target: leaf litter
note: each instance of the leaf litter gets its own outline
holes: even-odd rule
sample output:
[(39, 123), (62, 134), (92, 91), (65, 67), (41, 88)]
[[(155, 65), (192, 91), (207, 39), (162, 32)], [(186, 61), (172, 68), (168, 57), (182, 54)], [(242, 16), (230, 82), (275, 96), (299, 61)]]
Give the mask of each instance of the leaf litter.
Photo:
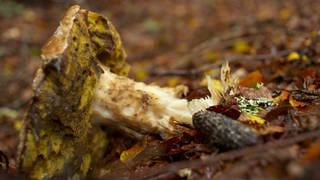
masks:
[[(162, 44), (163, 49), (157, 48), (151, 56), (153, 50), (148, 47), (143, 55), (144, 48), (136, 50), (132, 44), (128, 44), (128, 54), (133, 69), (146, 61), (153, 60), (148, 71), (147, 67), (138, 78), (148, 82), (155, 82), (161, 85), (175, 84), (184, 84), (189, 87), (188, 100), (206, 98), (200, 109), (214, 113), (220, 113), (219, 117), (255, 130), (262, 140), (261, 144), (228, 151), (224, 150), (221, 145), (208, 146), (205, 136), (201, 135), (201, 129), (194, 129), (189, 126), (181, 127), (185, 132), (177, 136), (167, 139), (163, 139), (156, 134), (150, 135), (149, 140), (145, 144), (145, 138), (138, 138), (127, 137), (116, 129), (109, 132), (109, 137), (114, 138), (115, 143), (104, 153), (103, 162), (95, 167), (92, 174), (93, 178), (101, 178), (109, 176), (116, 178), (136, 177), (183, 178), (207, 177), (211, 178), (260, 177), (279, 178), (283, 177), (296, 178), (305, 178), (316, 172), (319, 150), (316, 139), (319, 139), (319, 93), (320, 82), (319, 63), (319, 37), (316, 13), (316, 6), (309, 2), (302, 2), (303, 5), (293, 1), (284, 2), (281, 6), (278, 1), (272, 1), (264, 5), (261, 11), (256, 13), (254, 17), (241, 21), (240, 16), (230, 17), (225, 14), (229, 11), (242, 15), (249, 12), (247, 7), (260, 6), (264, 3), (247, 4), (242, 11), (237, 11), (234, 2), (220, 2), (214, 7), (216, 16), (221, 17), (217, 21), (202, 25), (199, 17), (192, 20), (192, 27), (203, 26), (200, 33), (204, 36), (209, 37), (214, 27), (217, 38), (209, 38), (202, 37), (193, 42), (189, 33), (198, 31), (186, 29), (188, 37), (182, 33), (181, 38), (185, 40), (184, 48), (168, 35), (172, 29), (168, 29), (169, 19), (173, 19), (169, 12), (158, 18), (143, 18), (148, 19), (156, 19), (161, 28), (144, 37), (150, 46), (150, 36), (155, 37), (158, 45)], [(12, 97), (5, 97), (1, 99), (1, 105), (22, 114), (24, 101), (30, 97), (25, 89), (28, 85), (21, 77), (13, 75), (8, 79), (4, 73), (0, 78), (4, 85), (1, 91), (5, 95), (13, 89), (16, 97), (25, 96), (11, 105)], [(0, 135), (2, 147), (13, 146), (12, 138), (17, 133), (10, 133), (7, 129), (13, 129), (17, 116), (1, 116), (1, 127)], [(173, 7), (177, 10), (177, 16), (182, 16), (187, 9), (192, 12), (190, 16), (203, 16), (201, 10), (206, 9), (201, 3), (193, 2), (196, 8), (191, 9), (187, 4), (164, 4)], [(231, 75), (239, 69), (244, 70), (242, 75), (237, 75), (239, 84), (232, 78), (221, 81), (220, 73), (212, 74), (207, 72), (217, 72), (225, 60), (229, 61)], [(200, 83), (203, 79), (209, 79), (204, 74), (209, 75), (210, 80), (222, 88), (213, 90), (208, 87)], [(137, 25), (124, 22), (118, 29), (125, 31), (139, 29)], [(135, 6), (124, 5), (120, 8), (115, 4), (110, 3), (116, 13), (124, 15), (123, 11)], [(11, 162), (9, 167), (13, 167), (12, 161), (14, 154), (10, 148), (5, 148), (3, 151)], [(153, 12), (150, 4), (141, 2), (143, 9), (147, 9), (156, 16), (158, 12)], [(127, 165), (120, 161), (121, 153), (131, 152), (126, 160)], [(176, 48), (183, 52), (186, 56), (167, 50)], [(179, 77), (179, 81), (171, 82), (169, 74)], [(31, 68), (25, 71), (31, 80), (32, 71), (36, 68)], [(121, 24), (123, 19), (115, 16), (113, 22)], [(23, 70), (24, 64), (19, 62), (16, 69)], [(214, 61), (204, 59), (210, 56), (214, 52)], [(8, 42), (8, 48), (17, 46), (12, 42)], [(9, 51), (5, 58), (12, 58)], [(276, 11), (274, 7), (280, 7), (280, 13)], [(161, 68), (165, 69), (164, 73), (158, 73)], [(221, 134), (228, 132), (218, 129)], [(111, 129), (106, 125), (102, 125), (105, 129)], [(258, 87), (262, 81), (264, 86)], [(156, 27), (153, 21), (152, 28)], [(178, 32), (172, 31), (174, 35)]]

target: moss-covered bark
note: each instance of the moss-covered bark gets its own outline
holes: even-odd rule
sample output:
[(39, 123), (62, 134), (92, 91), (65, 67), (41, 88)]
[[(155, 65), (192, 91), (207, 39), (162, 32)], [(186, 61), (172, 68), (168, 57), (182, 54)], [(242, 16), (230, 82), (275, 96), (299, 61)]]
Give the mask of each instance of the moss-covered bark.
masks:
[(47, 44), (43, 47), (41, 56), (43, 63), (41, 67), (38, 71), (34, 81), (34, 95), (32, 104), (27, 116), (27, 129), (25, 149), (22, 158), (22, 169), (29, 174), (32, 179), (41, 179), (65, 177), (81, 178), (85, 176), (92, 164), (98, 161), (102, 156), (107, 145), (107, 139), (104, 132), (97, 127), (93, 127), (90, 121), (92, 110), (93, 91), (98, 81), (101, 71), (98, 65), (99, 63), (110, 67), (111, 71), (120, 74), (127, 74), (128, 68), (125, 62), (125, 53), (122, 47), (119, 35), (111, 23), (104, 17), (96, 13), (81, 9), (79, 6), (73, 6), (67, 12), (53, 36), (49, 40)]

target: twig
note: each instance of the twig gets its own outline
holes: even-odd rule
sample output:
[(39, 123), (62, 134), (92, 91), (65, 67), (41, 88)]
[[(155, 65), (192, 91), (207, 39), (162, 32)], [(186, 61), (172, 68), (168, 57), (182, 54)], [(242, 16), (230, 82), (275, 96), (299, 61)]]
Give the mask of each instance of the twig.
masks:
[(183, 66), (194, 59), (196, 59), (198, 58), (200, 53), (210, 49), (213, 49), (217, 47), (221, 48), (229, 46), (231, 42), (237, 39), (246, 38), (258, 36), (262, 34), (264, 32), (257, 32), (239, 33), (231, 31), (234, 33), (223, 35), (217, 37), (211, 38), (203, 42), (202, 42), (191, 49), (189, 53), (181, 57), (176, 61), (178, 62), (175, 66), (175, 68), (179, 68), (179, 67)]
[[(211, 39), (202, 43), (193, 48), (190, 53), (182, 57), (179, 61), (185, 62), (185, 60), (196, 57), (198, 53), (209, 47), (213, 47), (219, 44), (220, 46), (223, 41), (228, 41), (236, 39), (259, 35), (262, 32), (255, 32), (253, 33), (244, 33), (231, 36), (227, 36), (219, 38), (219, 37)], [(238, 60), (244, 61), (259, 60), (264, 60), (273, 58), (278, 57), (282, 57), (287, 55), (293, 51), (299, 51), (299, 47), (302, 45), (300, 44), (293, 48), (277, 52), (273, 48), (269, 54), (251, 55), (236, 55), (229, 57), (226, 56), (221, 58), (230, 62)], [(219, 63), (205, 65), (197, 69), (185, 70), (187, 69), (177, 70), (179, 69), (171, 70), (150, 70), (150, 74), (158, 76), (195, 76), (200, 74), (207, 70), (218, 67), (224, 62), (217, 62)], [(312, 38), (312, 42), (305, 48), (301, 52), (302, 54), (306, 54), (311, 51), (311, 49), (319, 40), (320, 30), (316, 36)]]
[(238, 150), (230, 151), (231, 152), (222, 153), (216, 156), (211, 156), (205, 159), (199, 159), (195, 160), (183, 161), (178, 162), (169, 164), (169, 165), (162, 168), (156, 168), (158, 169), (152, 168), (148, 169), (141, 172), (131, 174), (130, 179), (146, 179), (156, 177), (163, 174), (170, 172), (175, 172), (181, 169), (186, 168), (198, 168), (216, 163), (220, 161), (224, 161), (231, 160), (242, 157), (246, 155), (252, 155), (272, 150), (278, 148), (285, 147), (296, 143), (301, 142), (306, 140), (320, 137), (320, 129), (314, 131), (301, 134), (291, 138), (286, 139), (282, 139), (264, 144), (259, 145)]
[[(222, 61), (212, 64), (208, 64), (203, 66), (196, 69), (184, 70), (152, 70), (150, 73), (150, 74), (160, 76), (195, 76), (200, 74), (204, 72), (213, 68), (216, 68), (220, 66), (225, 62), (223, 61)], [(277, 57), (282, 57), (287, 55), (294, 50), (284, 50), (276, 53), (264, 54), (252, 56), (253, 55), (238, 55), (230, 56), (222, 58), (228, 60), (229, 62), (233, 62), (237, 60), (245, 61), (258, 60), (264, 60)]]
[(212, 38), (208, 40), (203, 42), (191, 49), (191, 54), (189, 54), (183, 57), (184, 58), (189, 57), (187, 56), (192, 56), (196, 55), (193, 53), (197, 53), (202, 51), (208, 48), (212, 48), (218, 45), (221, 46), (221, 43), (227, 41), (231, 41), (242, 38), (246, 38), (260, 35), (265, 32), (262, 32), (264, 31), (258, 32), (254, 31), (256, 32), (250, 32), (233, 34), (233, 32), (230, 36), (229, 34), (221, 37), (220, 36), (218, 37)]
[(244, 20), (242, 24), (238, 24), (238, 26), (237, 27), (232, 29), (227, 32), (204, 41), (194, 47), (190, 50), (190, 53), (185, 55), (180, 58), (179, 58), (178, 62), (183, 62), (184, 65), (186, 60), (187, 61), (193, 58), (197, 58), (198, 57), (200, 52), (217, 47), (229, 46), (229, 42), (231, 42), (238, 39), (244, 38), (248, 39), (248, 38), (257, 36), (262, 35), (266, 33), (269, 33), (265, 30), (251, 30), (243, 32), (243, 31), (239, 32), (239, 28), (240, 26), (242, 30), (243, 28), (248, 29), (247, 27), (251, 26), (256, 24), (256, 26), (259, 24), (265, 24), (274, 23), (273, 19), (260, 20), (262, 19), (254, 18), (250, 17), (250, 18)]

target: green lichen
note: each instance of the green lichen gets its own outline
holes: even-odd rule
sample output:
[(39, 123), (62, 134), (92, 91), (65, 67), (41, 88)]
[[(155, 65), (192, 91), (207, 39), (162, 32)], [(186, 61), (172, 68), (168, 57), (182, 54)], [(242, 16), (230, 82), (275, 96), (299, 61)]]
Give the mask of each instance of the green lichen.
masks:
[(240, 108), (240, 111), (249, 114), (254, 115), (258, 114), (261, 109), (261, 107), (268, 107), (273, 105), (273, 100), (269, 98), (262, 97), (254, 99), (247, 99), (241, 96), (242, 97), (236, 97), (237, 103)]
[[(80, 178), (85, 177), (91, 166), (101, 158), (107, 145), (107, 139), (105, 133), (99, 128), (92, 125), (90, 121), (92, 110), (93, 93), (101, 72), (98, 64), (101, 63), (110, 67), (111, 71), (120, 74), (126, 74), (128, 70), (128, 66), (125, 62), (125, 54), (118, 34), (110, 22), (104, 17), (96, 13), (80, 9), (74, 16), (70, 23), (66, 16), (62, 21), (67, 25), (71, 25), (67, 35), (63, 38), (55, 37), (57, 32), (44, 48), (42, 56), (43, 64), (36, 78), (33, 101), (28, 113), (28, 119), (29, 121), (24, 154), (23, 153), (22, 169), (29, 174), (32, 179), (43, 179), (64, 177), (71, 178)], [(62, 52), (58, 51), (62, 46), (66, 47)], [(58, 49), (56, 54), (53, 52)], [(71, 7), (76, 9), (79, 7)], [(53, 43), (57, 43), (56, 47)]]

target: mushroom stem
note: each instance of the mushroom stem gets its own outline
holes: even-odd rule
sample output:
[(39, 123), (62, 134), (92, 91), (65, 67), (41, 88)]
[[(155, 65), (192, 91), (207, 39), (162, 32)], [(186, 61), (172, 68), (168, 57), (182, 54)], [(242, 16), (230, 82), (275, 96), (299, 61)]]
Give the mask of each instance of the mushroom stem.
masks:
[(179, 95), (185, 92), (187, 88), (184, 86), (178, 86), (175, 88), (165, 88), (154, 85), (148, 85), (144, 83), (135, 81), (127, 77), (117, 75), (102, 67), (104, 70), (100, 77), (94, 93), (94, 98), (93, 109), (95, 117), (100, 117), (93, 119), (98, 119), (99, 123), (115, 124), (121, 126), (126, 126), (139, 132), (148, 133), (158, 133), (164, 138), (179, 132), (174, 126), (175, 123), (192, 125), (192, 115), (188, 108), (188, 100), (179, 98)]

